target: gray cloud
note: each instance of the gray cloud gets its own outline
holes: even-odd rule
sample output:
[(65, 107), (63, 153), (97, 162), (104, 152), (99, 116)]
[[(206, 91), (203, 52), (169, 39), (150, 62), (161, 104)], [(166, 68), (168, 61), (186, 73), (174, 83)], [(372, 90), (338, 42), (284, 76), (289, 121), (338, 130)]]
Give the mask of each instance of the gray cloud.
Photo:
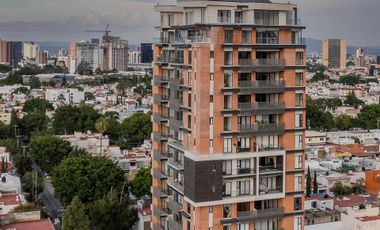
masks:
[[(153, 28), (159, 23), (159, 15), (153, 11), (153, 5), (157, 3), (163, 4), (176, 2), (172, 0), (57, 0), (0, 0), (0, 38), (20, 40), (48, 40), (71, 41), (81, 40), (101, 36), (96, 34), (85, 34), (84, 29), (103, 29), (107, 23), (111, 24), (112, 34), (121, 36), (133, 43), (149, 41), (159, 33)], [(290, 0), (299, 4), (299, 11), (303, 24), (307, 26), (304, 36), (320, 39), (330, 37), (339, 37), (346, 38), (350, 44), (359, 45), (380, 45), (380, 32), (377, 28), (378, 12), (380, 5), (380, 0)], [(288, 0), (281, 0), (287, 3)]]

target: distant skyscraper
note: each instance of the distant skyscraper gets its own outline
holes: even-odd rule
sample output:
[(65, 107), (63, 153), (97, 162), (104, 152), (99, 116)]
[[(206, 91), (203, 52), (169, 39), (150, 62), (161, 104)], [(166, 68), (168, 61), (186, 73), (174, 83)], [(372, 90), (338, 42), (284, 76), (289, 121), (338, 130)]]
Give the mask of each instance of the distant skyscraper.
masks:
[(362, 48), (357, 48), (356, 53), (355, 63), (356, 67), (364, 67), (365, 65), (365, 60), (364, 49)]
[(40, 50), (40, 48), (38, 44), (33, 42), (24, 42), (23, 45), (23, 59), (26, 60), (34, 60), (38, 62), (38, 57)]
[(141, 43), (141, 63), (151, 63), (153, 59), (153, 56), (152, 43)]
[(106, 70), (114, 70), (123, 71), (127, 69), (128, 61), (128, 41), (124, 40), (119, 37), (115, 37), (107, 35), (103, 37), (102, 41), (103, 55), (103, 69)]
[(93, 73), (98, 68), (102, 69), (103, 51), (97, 43), (94, 44), (87, 41), (85, 41), (76, 44), (77, 63), (77, 67), (80, 63), (88, 62), (92, 68)]
[(3, 40), (0, 40), (0, 63), (3, 64), (9, 64), (9, 49), (8, 42)]
[(70, 44), (69, 42), (69, 65), (68, 70), (69, 68), (69, 73), (71, 74), (75, 73), (76, 69), (77, 57), (77, 46), (75, 42), (71, 42)]
[(336, 69), (342, 69), (346, 68), (347, 43), (346, 40), (342, 39), (327, 39), (323, 40), (323, 59), (322, 61), (323, 65), (329, 68)]
[(46, 51), (40, 51), (38, 57), (38, 64), (41, 65), (46, 65), (48, 61), (48, 52)]
[(129, 52), (129, 57), (128, 59), (130, 60), (128, 60), (130, 64), (137, 64), (142, 63), (141, 60), (141, 52), (139, 51), (132, 51), (134, 52)]
[(23, 42), (17, 41), (11, 41), (9, 42), (8, 43), (9, 60), (9, 64), (12, 66), (17, 66), (19, 62), (21, 62), (23, 58)]

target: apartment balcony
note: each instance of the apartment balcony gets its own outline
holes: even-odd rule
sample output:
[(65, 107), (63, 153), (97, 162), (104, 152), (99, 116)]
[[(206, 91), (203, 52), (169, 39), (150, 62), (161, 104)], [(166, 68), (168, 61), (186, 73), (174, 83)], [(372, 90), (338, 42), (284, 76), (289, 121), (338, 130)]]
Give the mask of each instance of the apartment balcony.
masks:
[(239, 67), (241, 71), (246, 72), (253, 72), (251, 71), (260, 72), (280, 72), (285, 70), (286, 68), (286, 63), (285, 59), (254, 59), (256, 60), (248, 59), (240, 59), (239, 62)]
[(157, 198), (157, 197), (161, 198), (166, 197), (170, 195), (171, 195), (170, 190), (166, 189), (153, 188), (153, 196)]
[(273, 45), (278, 45), (279, 43), (279, 39), (275, 37), (257, 37), (256, 40), (256, 44), (263, 44), (268, 45), (266, 44)]
[(169, 55), (165, 54), (161, 54), (156, 58), (156, 62), (154, 62), (158, 65), (167, 65), (169, 62)]
[(168, 200), (168, 206), (172, 211), (174, 213), (178, 213), (182, 208), (182, 204), (177, 203), (173, 198), (174, 197), (169, 197)]
[(156, 45), (160, 45), (158, 46), (168, 44), (170, 43), (170, 39), (167, 37), (159, 37), (157, 38), (153, 38), (153, 43)]
[[(171, 129), (178, 130), (182, 127), (183, 127), (183, 120), (179, 120), (174, 117), (170, 117), (169, 122), (169, 126)], [(173, 106), (170, 107), (174, 107), (179, 108), (179, 104), (178, 107), (173, 105)]]
[(174, 221), (174, 218), (168, 218), (168, 224), (169, 228), (167, 229), (174, 230), (181, 230), (183, 229), (182, 224), (178, 223), (175, 219)]
[(251, 168), (253, 167), (249, 168), (241, 168), (233, 169), (229, 172), (223, 172), (223, 177), (226, 178), (236, 178), (251, 177), (257, 174), (255, 168)]
[(171, 43), (173, 45), (190, 45), (196, 43), (209, 43), (211, 42), (211, 38), (204, 36), (190, 36), (188, 37), (179, 37), (174, 39)]
[(169, 60), (170, 63), (173, 64), (183, 65), (184, 63), (184, 57), (182, 56), (183, 57), (179, 56), (171, 56)]
[(159, 169), (153, 169), (153, 177), (156, 178), (160, 179), (164, 179), (168, 178), (167, 173), (168, 172), (162, 171)]
[(295, 19), (287, 20), (284, 24), (276, 23), (268, 23), (268, 21), (267, 20), (259, 19), (254, 19), (254, 24), (261, 26), (302, 26), (301, 23), (301, 19)]
[(269, 187), (263, 184), (260, 184), (259, 187), (259, 195), (264, 195), (271, 194), (282, 193), (283, 191), (283, 186)]
[(169, 116), (167, 114), (159, 113), (154, 113), (153, 116), (153, 120), (155, 123), (166, 122), (169, 120)]
[(250, 211), (244, 211), (238, 212), (237, 216), (239, 220), (239, 221), (243, 222), (244, 221), (252, 221), (261, 219), (265, 219), (276, 218), (284, 216), (284, 208), (272, 208), (268, 209), (257, 209)]
[(270, 135), (279, 135), (284, 133), (284, 124), (279, 122), (275, 123), (259, 123), (248, 125), (239, 125), (239, 134), (242, 135)]
[(153, 159), (156, 161), (167, 160), (170, 156), (171, 158), (171, 153), (167, 152), (163, 152), (155, 151), (153, 153)]
[(168, 165), (169, 165), (173, 168), (177, 170), (184, 170), (184, 166), (182, 162), (178, 161), (173, 158), (170, 158), (168, 161)]
[(166, 103), (170, 102), (169, 101), (169, 95), (161, 94), (154, 94), (153, 99), (155, 104)]
[(272, 174), (281, 173), (282, 175), (283, 171), (283, 165), (281, 164), (277, 164), (273, 165), (260, 165), (259, 168), (259, 173), (260, 175), (265, 174)]
[(173, 214), (171, 210), (170, 209), (165, 207), (166, 208), (154, 207), (153, 210), (154, 215), (158, 217), (167, 216)]
[(168, 137), (169, 138), (172, 136), (168, 133), (165, 133), (153, 132), (153, 140), (157, 142), (164, 141), (168, 141)]
[(285, 81), (281, 79), (279, 80), (266, 80), (246, 81), (239, 81), (239, 89), (241, 93), (284, 93), (285, 91)]
[(245, 113), (250, 114), (251, 112), (256, 115), (276, 114), (283, 114), (285, 111), (285, 106), (284, 102), (256, 102), (252, 103), (250, 102), (247, 102), (243, 103), (239, 103), (238, 106), (240, 113)]
[(183, 194), (184, 189), (183, 182), (181, 183), (177, 180), (171, 177), (169, 179), (168, 177), (167, 184), (167, 185), (171, 187), (179, 192)]
[(165, 84), (168, 84), (169, 82), (169, 77), (165, 76), (166, 77), (162, 76), (154, 76), (153, 78), (153, 82), (154, 86), (161, 86)]

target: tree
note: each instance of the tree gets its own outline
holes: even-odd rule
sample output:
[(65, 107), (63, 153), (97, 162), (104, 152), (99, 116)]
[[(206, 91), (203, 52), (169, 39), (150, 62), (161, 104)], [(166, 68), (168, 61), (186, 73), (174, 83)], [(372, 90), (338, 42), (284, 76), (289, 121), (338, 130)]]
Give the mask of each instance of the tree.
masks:
[(310, 167), (308, 167), (308, 169), (306, 177), (306, 196), (309, 197), (310, 197), (311, 193), (311, 178)]
[(314, 173), (313, 188), (313, 192), (314, 194), (318, 194), (318, 189), (317, 174), (315, 169)]
[(7, 139), (9, 136), (9, 132), (10, 126), (7, 125), (0, 121), (0, 139)]
[(82, 202), (86, 203), (94, 201), (103, 197), (111, 188), (116, 189), (120, 189), (125, 181), (124, 172), (112, 161), (104, 157), (85, 155), (80, 156), (73, 156), (65, 159), (53, 170), (52, 179), (52, 183), (55, 189), (55, 194), (66, 204), (70, 203), (74, 196), (78, 195)]
[(45, 114), (44, 112), (33, 112), (24, 116), (20, 121), (20, 126), (22, 133), (29, 136), (34, 132), (40, 132), (47, 129), (48, 125), (49, 119)]
[(81, 75), (92, 75), (92, 69), (91, 65), (87, 62), (82, 62), (78, 65), (77, 69), (77, 73)]
[(29, 95), (30, 91), (27, 87), (23, 86), (16, 88), (13, 93), (20, 93), (25, 95)]
[(13, 159), (14, 159), (14, 162), (17, 169), (17, 173), (21, 175), (22, 176), (27, 172), (31, 171), (32, 169), (32, 163), (31, 159), (27, 156), (21, 154), (17, 154)]
[[(36, 173), (35, 173), (33, 171), (25, 173), (21, 179), (21, 183), (23, 191), (30, 194), (30, 197), (29, 201), (35, 200), (38, 198), (38, 194), (42, 192), (44, 188), (44, 184), (42, 179), (38, 180), (38, 175), (36, 179)], [(37, 185), (36, 183), (37, 180)], [(36, 193), (37, 190), (37, 195)]]
[(71, 134), (75, 131), (80, 131), (85, 132), (89, 130), (91, 131), (95, 131), (95, 125), (96, 121), (101, 115), (93, 108), (89, 106), (83, 104), (79, 106), (68, 105), (60, 106), (56, 111), (53, 118), (53, 124), (52, 124), (55, 134)]
[(344, 114), (339, 116), (335, 119), (335, 122), (337, 129), (342, 131), (345, 130), (349, 130), (352, 126), (351, 117), (347, 115)]
[(364, 188), (363, 181), (362, 179), (358, 179), (352, 189), (354, 190), (352, 191), (356, 194), (360, 194), (364, 193)]
[(49, 172), (64, 159), (69, 156), (69, 153), (73, 150), (69, 142), (55, 136), (47, 135), (45, 136), (34, 136), (29, 146), (30, 153), (34, 162), (41, 167), (43, 171)]
[(51, 111), (54, 109), (53, 105), (46, 100), (44, 99), (36, 98), (32, 98), (34, 99), (27, 100), (24, 105), (22, 111), (28, 113), (37, 111), (46, 112), (46, 110)]
[(66, 210), (64, 214), (63, 225), (63, 230), (88, 230), (89, 228), (89, 219), (86, 213), (86, 209), (85, 206), (80, 200), (78, 196), (75, 196), (68, 207), (67, 206)]
[(352, 193), (352, 191), (351, 187), (346, 186), (340, 181), (339, 181), (334, 184), (334, 186), (329, 190), (332, 192), (337, 196), (341, 197), (341, 199), (344, 195), (348, 195)]
[(352, 92), (350, 93), (346, 96), (346, 100), (344, 102), (345, 105), (354, 106), (356, 108), (357, 108), (362, 105), (364, 105), (364, 102), (363, 101), (358, 99), (355, 94), (356, 93)]
[(341, 84), (354, 86), (360, 83), (360, 76), (354, 75), (344, 75), (346, 76), (341, 76), (339, 79), (339, 81)]
[(121, 130), (121, 139), (122, 137), (124, 143), (121, 143), (122, 147), (125, 148), (131, 148), (135, 146), (140, 145), (145, 139), (149, 137), (152, 131), (152, 126), (150, 118), (150, 114), (139, 113), (135, 113), (130, 117), (126, 119), (122, 122), (120, 126)]
[(100, 144), (100, 153), (102, 156), (103, 152), (102, 145), (102, 140), (104, 133), (108, 130), (109, 126), (108, 120), (104, 117), (100, 117), (102, 118), (99, 118), (96, 122), (95, 126), (97, 131), (101, 133)]
[(372, 129), (379, 128), (380, 124), (380, 104), (374, 104), (370, 105), (365, 105), (361, 110), (357, 117), (358, 117), (358, 121), (361, 127), (365, 129)]
[(4, 79), (0, 80), (0, 85), (8, 85), (23, 84), (23, 79), (21, 75), (15, 74), (11, 74), (9, 75)]
[(41, 87), (41, 83), (38, 77), (32, 76), (29, 79), (29, 85), (31, 89), (40, 89)]
[(89, 92), (85, 92), (85, 99), (86, 101), (91, 100), (95, 100), (95, 97), (93, 93)]
[(19, 120), (17, 115), (15, 111), (15, 110), (12, 109), (11, 116), (10, 126), (9, 133), (9, 137), (14, 137), (15, 139), (17, 134), (17, 129), (19, 125)]
[(145, 195), (149, 195), (151, 194), (150, 190), (152, 181), (151, 173), (151, 169), (149, 168), (140, 168), (135, 177), (130, 183), (131, 192), (136, 196), (139, 197), (141, 197)]
[(307, 100), (307, 114), (306, 112), (307, 123), (309, 126), (309, 128), (320, 130), (322, 129), (327, 131), (330, 130), (335, 127), (335, 122), (333, 117), (331, 113), (330, 112), (326, 112), (323, 104), (322, 104), (318, 101), (313, 100), (309, 97)]
[(91, 204), (89, 209), (90, 223), (91, 229), (96, 230), (114, 230), (112, 229), (126, 230), (131, 229), (138, 220), (138, 214), (136, 209), (130, 207), (131, 203), (128, 197), (128, 194), (124, 194), (123, 192), (119, 193), (114, 189), (101, 199), (97, 200), (92, 204)]
[(6, 73), (11, 71), (12, 69), (10, 65), (0, 64), (0, 73)]
[(1, 162), (1, 173), (6, 173), (7, 171), (7, 165), (5, 161), (5, 159), (6, 158), (2, 157)]
[(102, 70), (98, 67), (97, 69), (96, 67), (95, 74), (97, 75), (101, 75), (102, 74)]
[(121, 79), (117, 84), (116, 88), (118, 93), (117, 94), (117, 102), (119, 105), (119, 96), (121, 101), (123, 105), (124, 104), (124, 100), (123, 99), (125, 95), (125, 91), (128, 87), (128, 83), (123, 79)]

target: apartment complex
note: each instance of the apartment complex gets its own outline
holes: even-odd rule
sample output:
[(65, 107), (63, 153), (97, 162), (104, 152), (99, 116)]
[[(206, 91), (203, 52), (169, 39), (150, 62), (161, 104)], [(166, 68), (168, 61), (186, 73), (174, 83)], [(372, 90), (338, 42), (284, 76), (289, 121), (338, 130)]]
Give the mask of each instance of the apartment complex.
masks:
[(325, 66), (329, 68), (336, 69), (342, 69), (346, 68), (347, 45), (347, 44), (346, 40), (342, 39), (324, 39), (322, 45), (322, 54), (323, 58), (322, 63)]
[(153, 92), (153, 146), (152, 229), (181, 229), (246, 230), (303, 229), (304, 157), (305, 104), (305, 67), (306, 47), (302, 38), (302, 30), (306, 28), (301, 25), (297, 15), (297, 5), (274, 3), (267, 0), (204, 1), (178, 0), (176, 5), (156, 5), (155, 10), (161, 13), (160, 38), (154, 43)]

